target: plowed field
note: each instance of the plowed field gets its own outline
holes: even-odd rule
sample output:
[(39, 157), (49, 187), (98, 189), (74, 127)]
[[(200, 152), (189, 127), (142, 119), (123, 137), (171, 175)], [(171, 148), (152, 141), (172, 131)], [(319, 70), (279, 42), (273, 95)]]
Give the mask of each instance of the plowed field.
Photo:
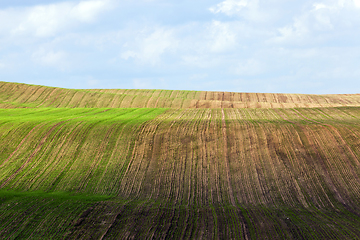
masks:
[(356, 95), (319, 95), (230, 93), (142, 90), (73, 90), (0, 82), (0, 235), (2, 239), (264, 239), (360, 239), (360, 97)]
[(164, 90), (119, 89), (70, 89), (56, 88), (33, 85), (14, 83), (0, 82), (0, 108), (35, 107), (68, 108), (176, 108), (174, 109), (183, 108), (311, 108), (328, 107), (351, 106), (360, 106), (360, 94), (339, 94), (321, 95), (293, 94), (249, 93), (221, 92), (192, 91)]

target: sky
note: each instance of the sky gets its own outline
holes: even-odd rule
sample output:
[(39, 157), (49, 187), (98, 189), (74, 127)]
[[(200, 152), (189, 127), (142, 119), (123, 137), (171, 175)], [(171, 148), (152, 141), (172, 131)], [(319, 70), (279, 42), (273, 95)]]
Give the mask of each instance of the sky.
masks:
[(89, 88), (201, 90), (216, 91), (323, 94), (338, 93), (360, 93), (360, 0), (315, 0), (311, 1), (279, 0), (176, 0), (85, 0), (81, 1), (39, 0), (1, 0), (0, 5), (0, 81), (25, 83), (68, 88)]

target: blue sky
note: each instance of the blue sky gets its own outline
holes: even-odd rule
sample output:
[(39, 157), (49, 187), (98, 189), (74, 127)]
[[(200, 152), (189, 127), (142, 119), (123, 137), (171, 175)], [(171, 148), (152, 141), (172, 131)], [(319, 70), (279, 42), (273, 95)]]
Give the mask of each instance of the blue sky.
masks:
[(258, 92), (309, 93), (321, 94), (332, 93), (360, 93), (360, 0), (316, 0), (312, 1), (270, 0), (199, 0), (195, 1), (155, 0), (86, 0), (82, 1), (6, 0), (0, 2), (0, 81), (28, 83), (69, 88), (131, 88)]

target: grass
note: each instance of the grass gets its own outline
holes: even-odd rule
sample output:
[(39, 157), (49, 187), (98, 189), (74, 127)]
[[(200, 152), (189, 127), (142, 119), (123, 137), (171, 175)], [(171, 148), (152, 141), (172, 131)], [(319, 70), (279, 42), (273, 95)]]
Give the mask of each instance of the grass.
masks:
[(2, 239), (27, 239), (31, 238), (54, 239), (59, 239), (65, 237), (69, 230), (73, 229), (82, 213), (99, 202), (105, 201), (111, 199), (111, 196), (89, 195), (82, 194), (76, 195), (64, 192), (54, 192), (48, 193), (39, 191), (31, 192), (25, 192), (6, 190), (0, 190), (0, 220), (1, 218), (0, 234)]
[(77, 194), (66, 192), (54, 192), (32, 191), (25, 191), (5, 190), (0, 190), (0, 197), (2, 204), (6, 204), (8, 202), (12, 202), (21, 201), (25, 199), (48, 199), (56, 201), (68, 201), (66, 200), (74, 201), (91, 202), (105, 201), (113, 198), (113, 196), (98, 195), (82, 194)]

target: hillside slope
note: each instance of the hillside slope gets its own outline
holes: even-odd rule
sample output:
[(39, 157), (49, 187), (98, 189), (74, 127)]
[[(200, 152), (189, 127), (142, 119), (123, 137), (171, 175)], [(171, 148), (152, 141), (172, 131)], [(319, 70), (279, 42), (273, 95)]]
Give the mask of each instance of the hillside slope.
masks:
[[(251, 109), (239, 108), (196, 109), (152, 108), (62, 108), (34, 106), (46, 102), (23, 96), (24, 92), (3, 97), (3, 102), (17, 104), (15, 109), (0, 109), (0, 235), (5, 239), (52, 238), (65, 239), (214, 239), (360, 239), (360, 107), (294, 108)], [(84, 91), (80, 90), (60, 90), (65, 91)]]
[(28, 107), (58, 107), (75, 108), (273, 108), (328, 107), (351, 106), (360, 106), (360, 94), (317, 95), (303, 94), (286, 94), (252, 93), (218, 92), (195, 91), (161, 90), (116, 89), (86, 89), (80, 90), (46, 87), (42, 86), (14, 83), (0, 82), (0, 107), (5, 108)]

